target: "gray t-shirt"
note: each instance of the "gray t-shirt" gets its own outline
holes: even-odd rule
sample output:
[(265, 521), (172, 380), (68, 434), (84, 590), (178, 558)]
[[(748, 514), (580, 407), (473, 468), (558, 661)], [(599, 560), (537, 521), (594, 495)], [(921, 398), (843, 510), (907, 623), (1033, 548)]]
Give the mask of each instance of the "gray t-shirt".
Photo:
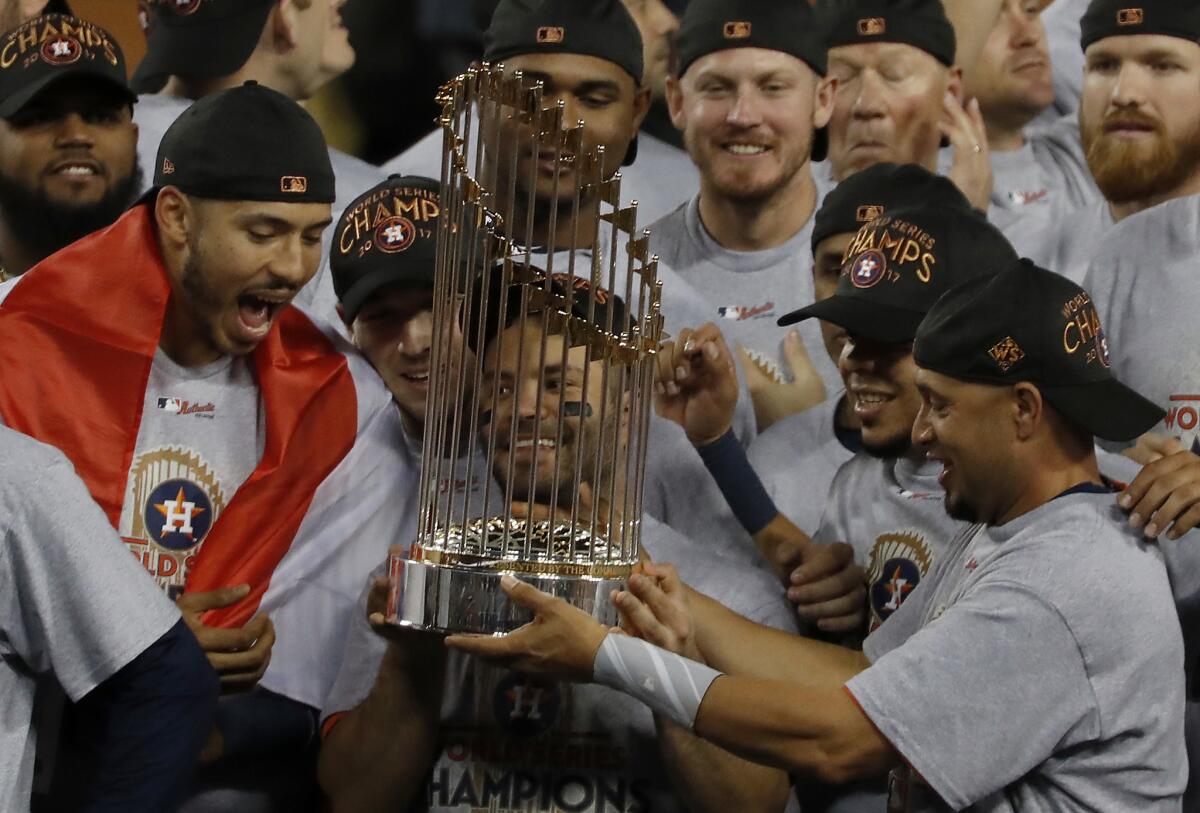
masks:
[(1121, 221), (1097, 242), (1094, 259), (1082, 284), (1095, 300), (1113, 370), (1118, 378), (1168, 412), (1156, 431), (1177, 436), (1188, 446), (1195, 444), (1200, 433), (1200, 334), (1200, 320), (1196, 320), (1195, 307), (1200, 301), (1200, 281), (1194, 271), (1200, 252), (1200, 195), (1170, 201)]
[(1092, 259), (1101, 240), (1112, 228), (1115, 222), (1107, 201), (1099, 199), (1076, 210), (1059, 221), (1051, 221), (1023, 232), (1018, 232), (1008, 235), (1018, 253), (1031, 259), (1040, 266), (1060, 274), (1077, 283), (1081, 283)]
[[(638, 701), (606, 687), (548, 682), (486, 665), (470, 657), (451, 652), (448, 657), (441, 746), (423, 796), (414, 804), (414, 810), (464, 813), (477, 809), (556, 809), (592, 813), (626, 811), (682, 811), (686, 809), (674, 791), (661, 756), (651, 712)], [(656, 560), (675, 563), (684, 581), (753, 620), (782, 630), (795, 631), (793, 616), (779, 585), (764, 573), (719, 560), (650, 518), (643, 525), (646, 548)], [(358, 706), (370, 692), (387, 644), (371, 631), (363, 617), (350, 633), (340, 674), (322, 714), (323, 718)]]
[[(653, 247), (661, 259), (703, 296), (709, 308), (704, 321), (717, 321), (728, 339), (744, 346), (764, 373), (781, 381), (788, 380), (782, 346), (786, 331), (777, 325), (777, 318), (814, 302), (811, 241), (813, 218), (789, 241), (772, 249), (753, 252), (730, 251), (717, 244), (703, 226), (699, 212), (699, 195), (650, 227)], [(817, 320), (808, 320), (797, 326), (812, 363), (821, 376), (827, 395), (841, 390), (842, 380), (825, 350)], [(826, 188), (818, 186), (818, 207)]]
[(34, 697), (38, 690), (55, 691), (56, 683), (74, 701), (78, 701), (139, 655), (178, 622), (180, 614), (129, 556), (123, 554), (109, 522), (61, 452), (0, 425), (0, 633), (0, 810), (29, 810), (37, 732), (33, 720)]
[[(699, 186), (699, 172), (686, 152), (643, 131), (638, 134), (638, 155), (632, 166), (621, 167), (621, 200), (627, 203), (634, 200), (638, 201), (638, 221), (643, 224), (649, 224), (664, 216), (697, 193)], [(442, 150), (442, 132), (439, 128), (428, 134), (405, 151), (380, 167), (386, 173), (416, 174), (436, 178), (441, 178)]]
[(191, 567), (208, 534), (239, 487), (257, 467), (265, 441), (265, 422), (258, 388), (249, 358), (228, 356), (202, 367), (185, 368), (175, 363), (161, 349), (156, 352), (144, 398), (143, 410), (118, 531), (130, 549), (172, 599), (181, 594)]
[(938, 482), (942, 464), (935, 461), (917, 461), (909, 457), (883, 459), (861, 451), (839, 469), (829, 489), (829, 498), (815, 540), (822, 543), (844, 542), (854, 547), (856, 561), (868, 571), (868, 598), (870, 609), (870, 630), (876, 629), (895, 612), (919, 585), (964, 524), (948, 516), (944, 508), (944, 491)]
[(893, 772), (890, 811), (928, 811), (966, 808), (991, 811), (1178, 811), (1188, 772), (1183, 737), (1184, 686), (1182, 641), (1164, 569), (1159, 554), (1128, 531), (1111, 494), (1067, 494), (1001, 527), (965, 527), (939, 561), (934, 572), (888, 624), (868, 638), (863, 650), (873, 665), (846, 684), (857, 703), (910, 766)]
[(1027, 133), (1024, 145), (1016, 151), (991, 153), (993, 188), (988, 218), (1019, 248), (1029, 230), (1043, 227), (1049, 223), (1061, 223), (1062, 219), (1076, 210), (1102, 198), (1089, 170), (1080, 140), (1077, 119), (1071, 115), (1045, 129), (1033, 130)]
[[(160, 143), (167, 130), (184, 110), (192, 104), (192, 100), (164, 94), (142, 94), (134, 108), (134, 121), (138, 126), (138, 159), (144, 173), (144, 187), (148, 189), (152, 185)], [(332, 217), (335, 224), (342, 213), (354, 199), (388, 177), (383, 170), (357, 158), (331, 148), (329, 152), (336, 183), (336, 199), (332, 207)], [(324, 233), (321, 265), (316, 274), (295, 299), (295, 303), (334, 326), (341, 326), (335, 308), (337, 302), (328, 265), (329, 250), (335, 230), (332, 225)], [(433, 177), (441, 177), (438, 171)]]
[(778, 509), (806, 533), (814, 534), (820, 524), (831, 486), (840, 467), (854, 457), (855, 452), (844, 445), (835, 432), (835, 415), (845, 394), (838, 393), (812, 409), (785, 418), (757, 437), (748, 450), (748, 458)]

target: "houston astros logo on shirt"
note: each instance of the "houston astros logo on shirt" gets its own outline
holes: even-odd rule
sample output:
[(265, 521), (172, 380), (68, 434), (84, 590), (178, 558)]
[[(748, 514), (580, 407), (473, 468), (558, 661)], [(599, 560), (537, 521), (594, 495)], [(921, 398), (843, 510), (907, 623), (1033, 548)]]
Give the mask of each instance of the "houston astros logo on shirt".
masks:
[(869, 599), (872, 612), (871, 631), (879, 626), (899, 608), (928, 572), (934, 560), (928, 546), (921, 535), (912, 531), (880, 534), (871, 550), (868, 566)]
[(518, 672), (508, 672), (496, 685), (493, 696), (493, 713), (499, 726), (509, 734), (521, 737), (530, 737), (540, 735), (551, 729), (558, 720), (563, 698), (558, 683), (538, 679)]
[(182, 590), (190, 565), (226, 504), (223, 491), (213, 472), (198, 455), (184, 449), (168, 447), (153, 450), (138, 457), (130, 473), (130, 492), (121, 523), (124, 540), (130, 549), (169, 594)]

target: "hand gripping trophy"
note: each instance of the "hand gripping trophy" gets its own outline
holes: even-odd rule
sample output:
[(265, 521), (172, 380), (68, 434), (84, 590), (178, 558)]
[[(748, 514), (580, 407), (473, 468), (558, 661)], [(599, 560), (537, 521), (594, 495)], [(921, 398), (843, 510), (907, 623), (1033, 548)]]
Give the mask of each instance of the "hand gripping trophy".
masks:
[[(563, 105), (544, 106), (541, 84), (486, 64), (457, 78), (440, 92), (444, 146), (434, 314), (435, 325), (429, 403), (423, 446), (418, 535), (406, 555), (391, 557), (390, 623), (445, 632), (506, 633), (530, 621), (531, 613), (509, 602), (499, 583), (507, 573), (574, 604), (608, 625), (617, 623), (609, 594), (623, 583), (638, 560), (645, 461), (656, 349), (663, 335), (657, 259), (648, 255), (649, 232), (636, 233), (636, 204), (620, 207), (620, 174), (606, 178), (604, 148), (584, 148), (583, 122), (564, 128)], [(476, 491), (454, 487), (483, 477), (492, 487)], [(552, 235), (570, 235), (565, 249)]]

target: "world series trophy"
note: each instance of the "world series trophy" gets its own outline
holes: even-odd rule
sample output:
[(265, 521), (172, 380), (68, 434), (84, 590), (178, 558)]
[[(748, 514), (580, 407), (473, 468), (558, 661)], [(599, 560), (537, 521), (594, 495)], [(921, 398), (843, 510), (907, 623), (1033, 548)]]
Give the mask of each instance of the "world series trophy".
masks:
[[(569, 602), (609, 626), (618, 622), (610, 592), (624, 585), (639, 557), (645, 460), (656, 351), (663, 336), (657, 258), (649, 255), (649, 231), (636, 233), (636, 203), (620, 206), (620, 174), (606, 175), (604, 147), (586, 147), (583, 121), (565, 127), (563, 103), (544, 104), (542, 84), (496, 65), (481, 65), (445, 85), (439, 95), (444, 139), (430, 384), (422, 454), (417, 537), (406, 554), (391, 556), (388, 619), (393, 624), (438, 632), (504, 634), (530, 621), (533, 613), (509, 601), (499, 582), (507, 573)], [(560, 246), (563, 234), (570, 236), (566, 250), (528, 248), (540, 245)], [(515, 360), (515, 369), (496, 370), (502, 359)], [(583, 380), (564, 381), (569, 368)], [(488, 487), (469, 487), (482, 478)]]

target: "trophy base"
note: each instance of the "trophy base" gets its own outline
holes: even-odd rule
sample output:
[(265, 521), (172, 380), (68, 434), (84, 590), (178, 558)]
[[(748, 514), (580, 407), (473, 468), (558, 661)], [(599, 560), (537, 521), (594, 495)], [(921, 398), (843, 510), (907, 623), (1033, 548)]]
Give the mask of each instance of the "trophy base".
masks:
[(604, 625), (615, 626), (618, 622), (618, 614), (611, 600), (612, 590), (623, 589), (631, 566), (621, 577), (610, 572), (602, 576), (545, 574), (534, 573), (514, 562), (513, 570), (505, 570), (502, 562), (495, 562), (496, 569), (479, 569), (420, 561), (394, 554), (388, 563), (391, 585), (387, 621), (395, 625), (448, 634), (466, 633), (504, 635), (533, 620), (533, 612), (510, 601), (500, 586), (501, 576), (507, 573), (586, 612)]

